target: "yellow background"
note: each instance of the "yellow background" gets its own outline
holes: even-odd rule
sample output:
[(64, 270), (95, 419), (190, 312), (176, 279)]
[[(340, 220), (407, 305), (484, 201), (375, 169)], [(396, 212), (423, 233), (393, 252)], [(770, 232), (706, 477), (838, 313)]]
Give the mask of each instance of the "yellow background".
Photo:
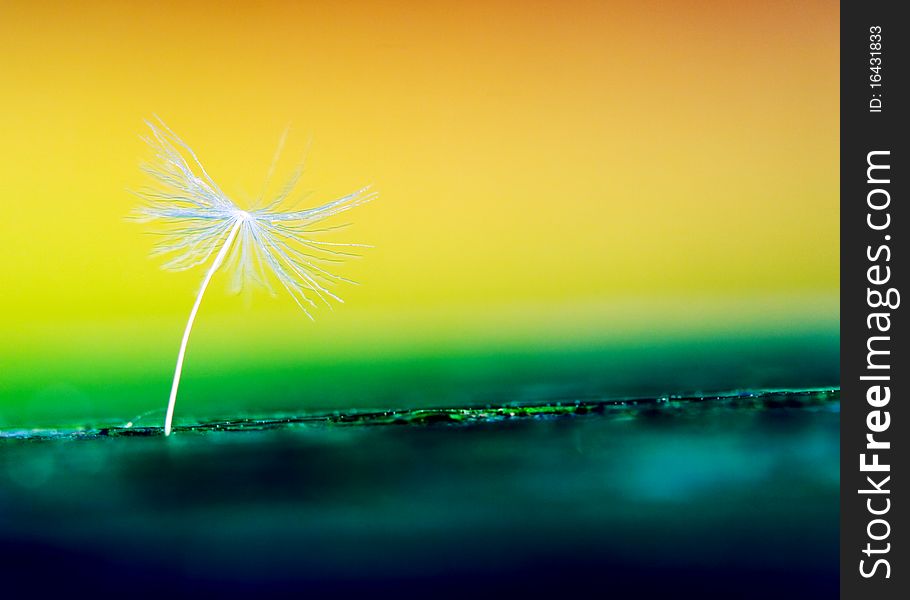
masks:
[(350, 214), (354, 226), (332, 238), (376, 245), (364, 258), (339, 270), (364, 285), (339, 291), (348, 303), (310, 323), (286, 296), (229, 297), (218, 279), (202, 306), (186, 374), (215, 359), (244, 360), (253, 349), (281, 348), (288, 363), (325, 352), (383, 354), (391, 348), (563, 344), (581, 339), (658, 338), (678, 331), (836, 329), (838, 277), (838, 6), (836, 2), (573, 2), (4, 2), (0, 8), (0, 336), (0, 394), (33, 397), (46, 383), (155, 374), (165, 380), (202, 272), (166, 273), (147, 257), (152, 239), (124, 218), (137, 202), (126, 190), (143, 185), (143, 119), (157, 113), (192, 146), (217, 182), (241, 204), (257, 194), (281, 131), (293, 124), (281, 172), (286, 173), (312, 138), (303, 186), (320, 203), (372, 182), (381, 198)]

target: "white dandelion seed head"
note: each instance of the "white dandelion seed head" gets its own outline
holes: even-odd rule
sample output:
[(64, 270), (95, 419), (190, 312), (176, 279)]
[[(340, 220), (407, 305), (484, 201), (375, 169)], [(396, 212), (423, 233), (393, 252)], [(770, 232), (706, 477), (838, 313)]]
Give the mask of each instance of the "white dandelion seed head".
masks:
[[(218, 250), (228, 244), (225, 266), (231, 277), (230, 290), (237, 291), (251, 283), (261, 285), (274, 294), (270, 280), (277, 281), (309, 317), (319, 301), (331, 308), (331, 301), (344, 302), (332, 290), (338, 283), (357, 283), (332, 273), (330, 266), (357, 255), (357, 249), (370, 247), (363, 244), (341, 243), (323, 240), (325, 234), (347, 225), (325, 226), (322, 221), (373, 200), (378, 195), (366, 187), (320, 206), (303, 210), (290, 210), (286, 205), (303, 173), (300, 165), (276, 195), (267, 199), (267, 205), (245, 210), (240, 208), (223, 192), (206, 171), (191, 148), (158, 118), (154, 121), (145, 121), (151, 131), (143, 138), (152, 151), (154, 157), (142, 168), (151, 178), (153, 184), (137, 191), (143, 202), (134, 215), (139, 221), (155, 223), (160, 238), (151, 253), (165, 257), (163, 269), (183, 270), (206, 264), (217, 253), (216, 261), (226, 256)], [(263, 192), (267, 187), (284, 142), (284, 135), (267, 176)], [(264, 200), (261, 193), (258, 204)]]

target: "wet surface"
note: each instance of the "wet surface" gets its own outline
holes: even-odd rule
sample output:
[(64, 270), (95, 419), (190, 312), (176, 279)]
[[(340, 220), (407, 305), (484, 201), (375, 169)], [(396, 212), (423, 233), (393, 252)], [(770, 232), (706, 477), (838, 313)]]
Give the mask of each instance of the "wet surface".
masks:
[(165, 438), (158, 427), (101, 427), (48, 430), (4, 430), (0, 436), (0, 571), (9, 590), (40, 583), (46, 589), (130, 589), (136, 594), (254, 593), (260, 596), (331, 590), (354, 593), (391, 592), (403, 595), (589, 591), (648, 594), (684, 591), (722, 597), (823, 597), (837, 592), (839, 392), (833, 389), (790, 392), (749, 392), (721, 395), (308, 415), (277, 415), (202, 421)]

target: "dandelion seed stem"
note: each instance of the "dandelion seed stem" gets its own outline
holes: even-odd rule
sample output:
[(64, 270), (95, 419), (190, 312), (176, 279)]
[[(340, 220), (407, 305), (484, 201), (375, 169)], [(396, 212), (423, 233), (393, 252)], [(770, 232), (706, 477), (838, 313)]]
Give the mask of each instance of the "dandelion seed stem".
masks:
[(207, 272), (193, 306), (185, 329), (179, 351), (167, 409), (164, 427), (165, 437), (171, 434), (173, 416), (179, 383), (188, 340), (202, 299), (208, 285), (214, 274), (222, 264), (244, 220), (243, 216), (239, 216), (211, 266)]

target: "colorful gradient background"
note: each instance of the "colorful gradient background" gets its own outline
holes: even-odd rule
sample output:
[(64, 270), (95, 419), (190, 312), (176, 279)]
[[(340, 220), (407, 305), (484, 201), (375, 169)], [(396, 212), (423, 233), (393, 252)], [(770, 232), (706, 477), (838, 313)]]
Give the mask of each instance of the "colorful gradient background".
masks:
[(137, 201), (127, 192), (146, 181), (137, 167), (148, 154), (139, 138), (145, 118), (157, 113), (194, 148), (213, 177), (240, 203), (258, 192), (282, 129), (293, 123), (282, 173), (313, 139), (303, 186), (318, 203), (372, 182), (382, 198), (352, 214), (354, 226), (335, 237), (377, 246), (341, 272), (363, 284), (342, 291), (347, 304), (310, 322), (286, 296), (228, 296), (218, 277), (204, 301), (188, 353), (178, 417), (201, 413), (384, 406), (686, 391), (747, 386), (837, 385), (838, 301), (838, 4), (832, 1), (574, 2), (90, 2), (72, 3), (7, 1), (0, 4), (0, 241), (0, 425), (15, 427), (131, 417), (149, 410), (157, 423), (164, 407), (179, 339), (203, 271), (167, 274), (147, 255), (153, 239), (125, 218)]

